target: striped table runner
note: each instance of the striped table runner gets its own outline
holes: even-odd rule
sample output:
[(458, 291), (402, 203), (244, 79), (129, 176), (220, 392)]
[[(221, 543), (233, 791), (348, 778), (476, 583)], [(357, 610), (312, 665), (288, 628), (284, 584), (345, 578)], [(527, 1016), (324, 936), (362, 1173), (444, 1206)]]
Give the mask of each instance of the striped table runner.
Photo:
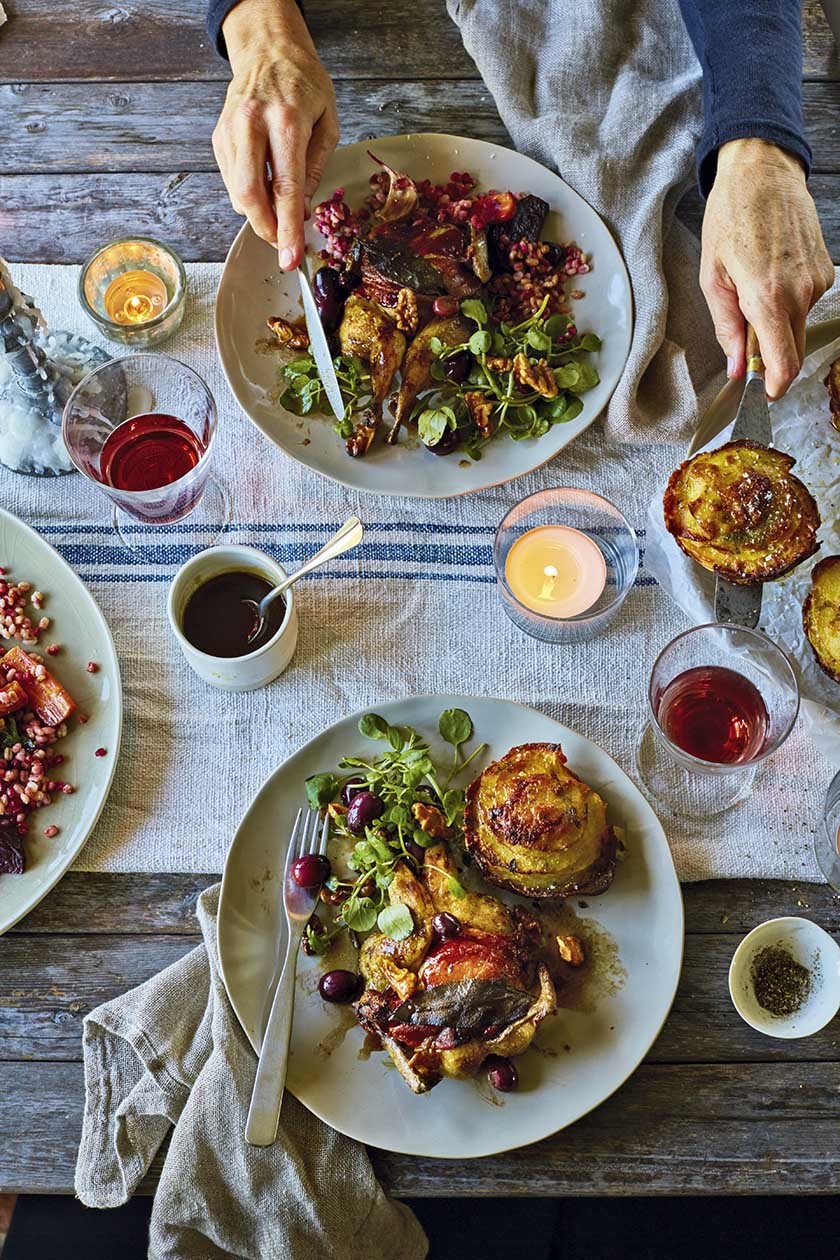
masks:
[[(202, 540), (189, 520), (167, 530), (166, 539), (139, 559), (121, 546), (109, 528), (104, 499), (78, 476), (42, 481), (0, 471), (0, 502), (42, 532), (89, 585), (114, 631), (123, 673), (126, 713), (120, 769), (106, 809), (78, 864), (81, 870), (218, 872), (239, 819), (265, 776), (294, 749), (345, 714), (400, 696), (434, 691), (502, 696), (536, 706), (598, 742), (630, 773), (650, 665), (661, 646), (688, 623), (642, 566), (620, 621), (603, 637), (579, 646), (553, 647), (525, 637), (506, 619), (495, 590), (491, 545), (497, 524), (513, 502), (534, 490), (559, 483), (587, 487), (609, 496), (625, 511), (644, 545), (644, 523), (651, 489), (682, 455), (678, 446), (662, 443), (607, 445), (599, 422), (547, 467), (514, 483), (460, 499), (437, 502), (368, 497), (332, 484), (274, 449), (237, 409), (216, 359), (211, 326), (219, 265), (189, 266), (189, 308), (182, 330), (165, 349), (195, 367), (210, 384), (221, 416), (216, 468), (233, 498), (232, 540), (263, 548), (291, 568), (310, 554), (354, 510), (368, 527), (363, 545), (298, 586), (301, 630), (297, 653), (288, 671), (268, 689), (244, 695), (221, 693), (200, 682), (187, 668), (168, 630), (165, 612), (167, 586), (175, 570)], [(800, 731), (768, 767), (753, 800), (711, 825), (667, 826), (680, 877), (740, 876), (817, 877), (810, 846), (830, 770)], [(77, 268), (18, 265), (13, 278), (41, 304), (51, 327), (90, 332), (75, 300)]]

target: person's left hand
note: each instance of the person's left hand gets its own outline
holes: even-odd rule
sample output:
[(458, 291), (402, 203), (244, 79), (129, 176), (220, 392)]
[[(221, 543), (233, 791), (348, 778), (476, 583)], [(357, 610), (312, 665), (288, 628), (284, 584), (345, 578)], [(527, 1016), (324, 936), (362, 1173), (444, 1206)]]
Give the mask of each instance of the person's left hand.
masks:
[(824, 242), (817, 214), (799, 159), (776, 146), (755, 138), (728, 142), (719, 151), (715, 181), (708, 198), (703, 224), (700, 283), (714, 321), (717, 338), (727, 358), (727, 376), (738, 377), (745, 373), (745, 321), (755, 328), (765, 365), (766, 391), (771, 400), (782, 396), (798, 374), (804, 357), (806, 316), (813, 305), (834, 283), (834, 268)]

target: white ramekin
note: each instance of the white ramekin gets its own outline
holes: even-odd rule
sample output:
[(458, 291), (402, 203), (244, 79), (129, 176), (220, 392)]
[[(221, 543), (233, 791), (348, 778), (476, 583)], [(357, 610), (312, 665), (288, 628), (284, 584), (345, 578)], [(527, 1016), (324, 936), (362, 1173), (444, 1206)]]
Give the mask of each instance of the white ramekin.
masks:
[(282, 673), (291, 661), (297, 642), (298, 628), (297, 612), (292, 587), (283, 596), (285, 611), (283, 621), (271, 640), (247, 655), (229, 658), (212, 656), (195, 648), (183, 634), (182, 621), (187, 602), (199, 585), (220, 574), (237, 570), (244, 570), (256, 573), (275, 586), (287, 576), (281, 565), (263, 551), (246, 546), (227, 545), (208, 548), (190, 559), (177, 572), (170, 587), (168, 601), (168, 616), (172, 631), (189, 665), (204, 681), (218, 688), (234, 691), (249, 691), (265, 686)]

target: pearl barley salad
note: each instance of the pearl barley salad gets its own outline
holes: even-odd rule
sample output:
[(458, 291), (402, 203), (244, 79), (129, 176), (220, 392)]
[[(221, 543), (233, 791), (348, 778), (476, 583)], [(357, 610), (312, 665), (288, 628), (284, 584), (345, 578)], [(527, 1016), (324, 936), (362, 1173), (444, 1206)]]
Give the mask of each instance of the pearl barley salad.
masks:
[[(0, 656), (0, 875), (22, 874), (26, 866), (25, 842), (32, 813), (50, 804), (57, 794), (71, 794), (75, 789), (57, 772), (65, 757), (55, 748), (68, 732), (68, 722), (78, 706), (45, 663), (39, 650), (41, 639), (52, 620), (41, 613), (45, 597), (28, 580), (16, 579), (0, 566), (0, 641), (13, 644)], [(45, 653), (51, 658), (61, 654), (61, 644), (51, 643)], [(47, 838), (58, 836), (59, 828), (52, 823), (43, 830)], [(99, 668), (94, 661), (86, 667), (93, 673)]]
[[(590, 272), (590, 262), (574, 243), (559, 244), (540, 239), (550, 205), (530, 193), (492, 190), (481, 194), (471, 173), (454, 171), (445, 185), (415, 180), (369, 155), (377, 168), (370, 177), (370, 193), (362, 206), (351, 210), (340, 187), (314, 210), (314, 223), (326, 241), (313, 283), (320, 316), (330, 344), (345, 411), (335, 428), (351, 457), (362, 457), (376, 444), (395, 445), (403, 428), (417, 434), (422, 445), (438, 456), (458, 453), (479, 460), (485, 443), (504, 433), (515, 440), (540, 437), (554, 425), (574, 419), (582, 410), (581, 396), (600, 381), (590, 356), (602, 345), (594, 331), (579, 331), (570, 306), (581, 295), (576, 279)], [(329, 410), (304, 322), (271, 317), (272, 344), (294, 354), (280, 369), (281, 384), (274, 397), (296, 416)]]

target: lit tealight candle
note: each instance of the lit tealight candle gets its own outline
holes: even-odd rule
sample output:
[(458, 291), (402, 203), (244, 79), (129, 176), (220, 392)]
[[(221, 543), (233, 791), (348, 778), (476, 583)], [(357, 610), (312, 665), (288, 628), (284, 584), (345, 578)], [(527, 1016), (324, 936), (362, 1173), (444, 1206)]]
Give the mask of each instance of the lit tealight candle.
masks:
[(128, 325), (140, 325), (158, 317), (166, 307), (168, 298), (166, 285), (159, 276), (144, 270), (135, 270), (122, 273), (113, 279), (104, 293), (102, 301), (107, 315), (115, 322)]
[(526, 607), (544, 616), (558, 618), (569, 618), (585, 612), (597, 602), (606, 585), (606, 563), (601, 549), (590, 537), (578, 530), (563, 525), (545, 525), (529, 530), (511, 545), (505, 564), (505, 575), (509, 586), (516, 599)]

